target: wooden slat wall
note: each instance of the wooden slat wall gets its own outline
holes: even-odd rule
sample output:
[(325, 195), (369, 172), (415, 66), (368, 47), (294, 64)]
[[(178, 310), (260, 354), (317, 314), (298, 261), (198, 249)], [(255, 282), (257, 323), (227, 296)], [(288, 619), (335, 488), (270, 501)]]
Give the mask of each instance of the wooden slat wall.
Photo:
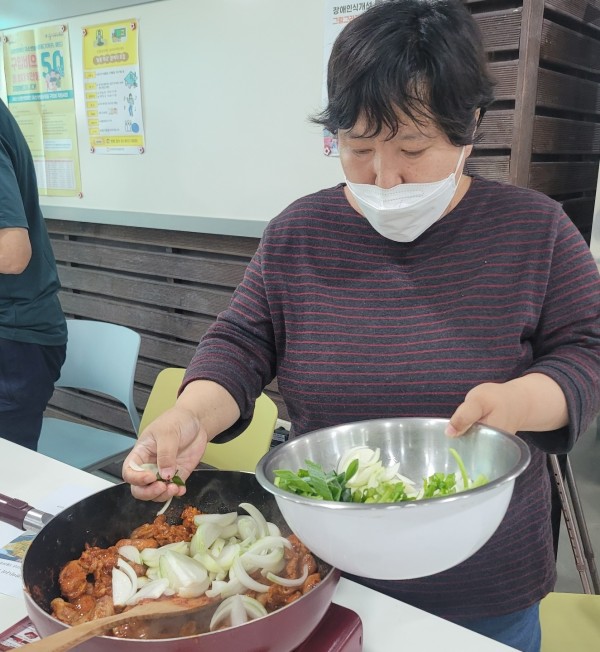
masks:
[[(187, 366), (199, 339), (228, 302), (258, 244), (258, 239), (167, 231), (151, 229), (90, 224), (56, 220), (47, 220), (62, 286), (60, 301), (67, 316), (109, 321), (131, 327), (141, 334), (142, 341), (136, 377), (135, 398), (138, 411), (142, 412), (152, 385), (159, 371), (168, 366)], [(89, 421), (124, 432), (130, 431), (126, 413), (106, 398), (57, 389), (47, 413), (61, 415), (75, 420)], [(279, 405), (282, 418), (287, 416), (274, 380), (266, 391)]]
[(590, 81), (559, 72), (542, 69), (539, 73), (538, 81), (537, 106), (544, 109), (552, 109), (567, 112), (575, 112), (594, 115), (600, 114), (600, 93), (597, 82)]
[(600, 73), (600, 39), (585, 35), (546, 20), (543, 25), (542, 36), (541, 59), (546, 62), (564, 65), (570, 68), (597, 74)]
[(482, 29), (486, 49), (491, 59), (491, 69), (496, 81), (496, 102), (485, 116), (469, 169), (494, 179), (500, 179), (539, 190), (562, 202), (565, 209), (589, 242), (600, 155), (600, 0), (463, 0)]
[(600, 0), (547, 0), (546, 5), (553, 10), (569, 17), (585, 23), (589, 26), (600, 29)]

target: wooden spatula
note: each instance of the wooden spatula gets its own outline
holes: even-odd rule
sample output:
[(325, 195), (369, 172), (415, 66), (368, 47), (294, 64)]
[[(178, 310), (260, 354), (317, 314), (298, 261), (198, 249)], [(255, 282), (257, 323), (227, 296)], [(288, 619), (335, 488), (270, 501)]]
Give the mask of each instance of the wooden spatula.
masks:
[(115, 626), (133, 619), (140, 620), (146, 620), (169, 616), (179, 616), (187, 613), (192, 614), (195, 621), (199, 616), (206, 625), (206, 632), (211, 618), (220, 601), (211, 602), (200, 606), (183, 606), (172, 601), (156, 600), (138, 605), (127, 611), (73, 626), (27, 645), (27, 652), (61, 652), (69, 650), (95, 636), (101, 635)]

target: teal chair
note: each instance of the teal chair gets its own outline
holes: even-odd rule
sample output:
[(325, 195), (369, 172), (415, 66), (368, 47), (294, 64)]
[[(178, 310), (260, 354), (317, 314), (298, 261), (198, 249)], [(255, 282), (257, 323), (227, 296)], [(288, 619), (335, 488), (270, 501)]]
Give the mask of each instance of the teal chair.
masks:
[(117, 400), (126, 407), (134, 433), (130, 436), (60, 418), (44, 417), (37, 451), (43, 454), (83, 470), (94, 471), (122, 458), (134, 446), (140, 420), (133, 398), (133, 386), (141, 339), (139, 334), (130, 328), (115, 324), (98, 321), (67, 319), (68, 337), (66, 359), (56, 386), (102, 394)]

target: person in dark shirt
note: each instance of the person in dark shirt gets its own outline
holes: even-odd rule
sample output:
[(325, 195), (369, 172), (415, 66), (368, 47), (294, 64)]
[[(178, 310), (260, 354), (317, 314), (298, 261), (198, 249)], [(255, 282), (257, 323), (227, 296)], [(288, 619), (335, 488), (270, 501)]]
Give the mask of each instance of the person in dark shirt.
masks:
[(57, 296), (60, 286), (54, 256), (39, 202), (34, 164), (28, 145), (17, 123), (4, 103), (0, 101), (0, 436), (36, 451), (41, 429), (43, 413), (51, 396), (65, 358), (67, 335), (66, 321)]
[(355, 577), (358, 582), (526, 652), (540, 652), (539, 602), (553, 587), (556, 576), (551, 529), (549, 485), (545, 451), (567, 452), (600, 409), (600, 276), (586, 243), (558, 203), (537, 192), (464, 174), (465, 162), (472, 150), (477, 126), (491, 102), (493, 89), (477, 24), (459, 0), (392, 0), (377, 4), (349, 23), (335, 42), (328, 68), (328, 106), (315, 120), (337, 136), (345, 183), (296, 200), (269, 224), (229, 306), (205, 334), (187, 370), (176, 406), (145, 428), (122, 470), (138, 498), (164, 500), (185, 490), (157, 480), (151, 473), (132, 470), (130, 463), (157, 462), (162, 478), (190, 475), (208, 442), (237, 420), (250, 417), (256, 397), (275, 376), (290, 417), (293, 437), (315, 429), (364, 419), (418, 416), (449, 419), (448, 437), (459, 436), (479, 421), (525, 439), (533, 459), (516, 482), (510, 506), (498, 530), (478, 552), (456, 567), (429, 577), (394, 582)]

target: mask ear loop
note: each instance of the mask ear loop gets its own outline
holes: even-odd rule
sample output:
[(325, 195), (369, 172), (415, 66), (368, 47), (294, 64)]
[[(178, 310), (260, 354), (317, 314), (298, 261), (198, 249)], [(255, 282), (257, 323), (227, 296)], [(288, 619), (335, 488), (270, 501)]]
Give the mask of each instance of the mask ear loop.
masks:
[(453, 176), (454, 176), (456, 181), (456, 175), (463, 160), (465, 150), (466, 146), (464, 145), (463, 145), (461, 151)]

